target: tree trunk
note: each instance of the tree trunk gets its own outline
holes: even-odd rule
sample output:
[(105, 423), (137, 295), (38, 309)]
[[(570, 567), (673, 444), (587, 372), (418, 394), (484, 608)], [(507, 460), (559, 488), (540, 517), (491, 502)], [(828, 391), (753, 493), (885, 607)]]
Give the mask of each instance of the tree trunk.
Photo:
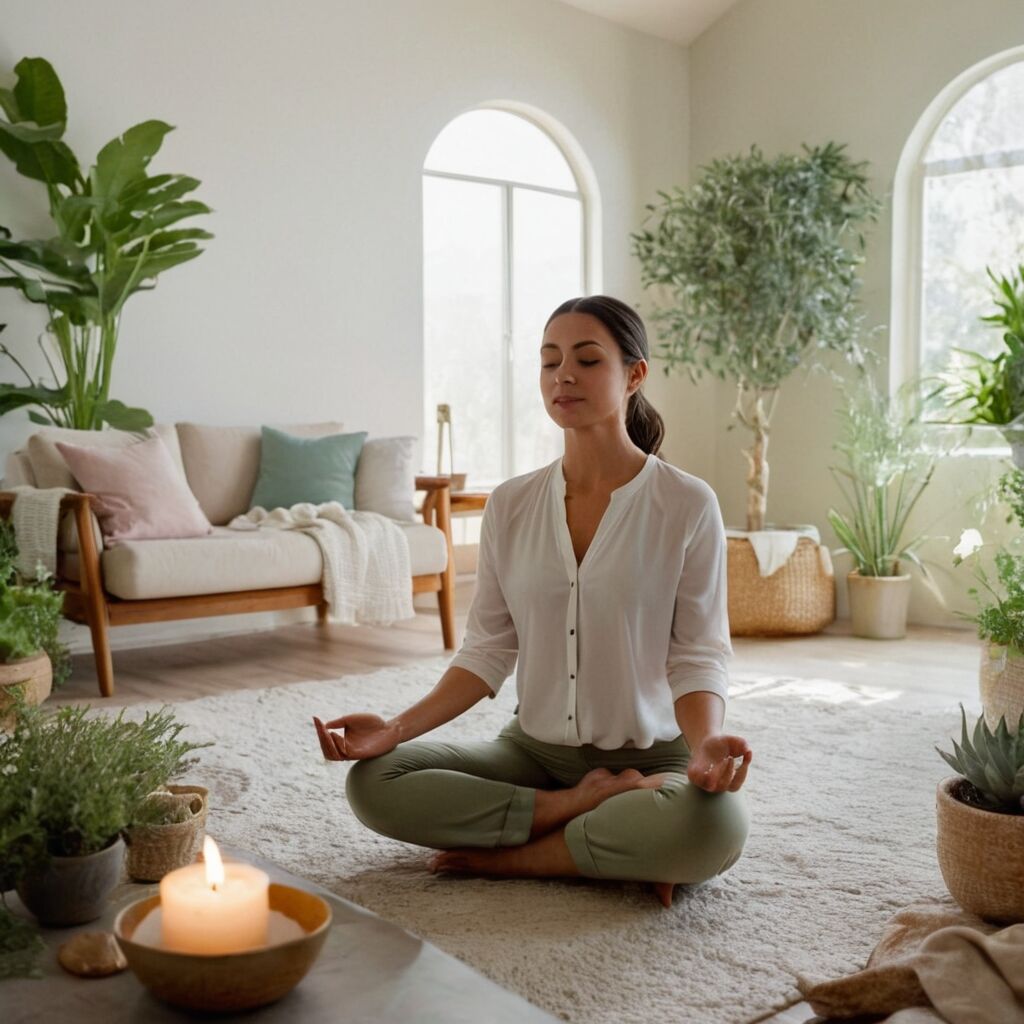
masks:
[[(740, 386), (735, 414), (742, 424), (752, 431), (754, 438), (751, 447), (743, 450), (748, 462), (748, 474), (746, 480), (748, 488), (747, 503), (747, 532), (763, 531), (765, 523), (770, 470), (767, 458), (771, 415), (777, 395), (777, 389), (748, 389)], [(764, 404), (766, 396), (768, 400), (767, 411)]]

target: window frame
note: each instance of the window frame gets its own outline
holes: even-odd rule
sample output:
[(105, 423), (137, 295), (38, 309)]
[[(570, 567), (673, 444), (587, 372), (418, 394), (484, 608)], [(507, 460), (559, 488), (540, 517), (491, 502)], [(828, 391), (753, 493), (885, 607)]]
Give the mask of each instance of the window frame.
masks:
[[(895, 395), (901, 386), (915, 377), (920, 371), (920, 341), (923, 290), (922, 273), (924, 205), (925, 155), (937, 130), (954, 107), (974, 86), (1001, 69), (1024, 60), (1024, 46), (1017, 46), (980, 61), (964, 71), (945, 86), (930, 103), (913, 128), (902, 151), (894, 178), (892, 219), (889, 368), (889, 392)], [(975, 444), (962, 446), (953, 454), (960, 456), (986, 455), (1001, 458), (1010, 455), (1010, 448), (997, 430), (975, 429), (971, 435), (979, 435)], [(943, 163), (974, 163), (972, 157)]]
[[(502, 198), (502, 384), (503, 405), (501, 459), (502, 481), (513, 475), (515, 434), (515, 406), (513, 364), (514, 357), (513, 342), (515, 326), (513, 320), (514, 195), (516, 190), (530, 191), (577, 200), (580, 204), (580, 249), (582, 264), (582, 294), (595, 294), (601, 289), (599, 227), (596, 179), (579, 146), (564, 129), (548, 116), (519, 104), (489, 103), (462, 111), (446, 121), (434, 139), (452, 122), (472, 110), (494, 110), (520, 117), (549, 138), (566, 162), (577, 186), (575, 191), (525, 183), (516, 180), (426, 169), (425, 160), (421, 172), (421, 198), (423, 179), (428, 177), (499, 187)], [(422, 391), (425, 405), (428, 381), (424, 375)], [(485, 481), (478, 486), (488, 490), (495, 486)], [(422, 345), (426, 342), (424, 305), (424, 331)], [(421, 216), (421, 240), (423, 231)]]

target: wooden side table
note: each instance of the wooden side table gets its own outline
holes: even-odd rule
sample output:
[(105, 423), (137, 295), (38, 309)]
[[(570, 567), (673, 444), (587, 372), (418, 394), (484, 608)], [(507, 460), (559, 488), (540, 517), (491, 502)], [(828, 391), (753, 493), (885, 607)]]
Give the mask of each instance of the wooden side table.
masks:
[[(475, 491), (450, 492), (450, 507), (453, 514), (484, 510), (490, 492)], [(428, 492), (420, 510), (425, 523), (436, 526), (435, 515), (436, 492)]]

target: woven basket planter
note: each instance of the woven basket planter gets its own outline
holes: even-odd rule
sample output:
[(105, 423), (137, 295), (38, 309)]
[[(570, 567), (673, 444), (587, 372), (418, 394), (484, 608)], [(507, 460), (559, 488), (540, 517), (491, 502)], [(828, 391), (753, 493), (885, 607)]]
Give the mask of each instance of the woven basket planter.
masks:
[(1024, 814), (1003, 814), (985, 810), (965, 804), (954, 795), (965, 781), (959, 776), (951, 776), (939, 784), (937, 792), (937, 856), (942, 876), (951, 894), (964, 909), (987, 919), (1000, 922), (1024, 922)]
[(1001, 716), (1005, 715), (1008, 727), (1013, 732), (1024, 710), (1024, 658), (1010, 655), (1005, 647), (983, 644), (981, 651), (979, 678), (979, 689), (986, 722), (991, 729), (995, 729)]
[(42, 651), (32, 656), (11, 662), (0, 662), (0, 730), (13, 731), (15, 724), (15, 714), (13, 709), (15, 694), (30, 705), (39, 705), (49, 696), (52, 686), (52, 665), (47, 654)]
[(185, 822), (157, 825), (141, 825), (130, 828), (125, 835), (127, 846), (126, 868), (130, 878), (137, 882), (157, 882), (171, 871), (194, 862), (203, 842), (208, 810), (208, 790), (200, 786), (181, 786), (169, 785), (167, 790), (188, 800), (195, 813)]
[(767, 578), (761, 576), (753, 547), (748, 539), (728, 536), (728, 609), (731, 635), (738, 636), (800, 635), (816, 633), (835, 620), (835, 576), (823, 566), (818, 544), (808, 537), (801, 537), (792, 555), (784, 565)]

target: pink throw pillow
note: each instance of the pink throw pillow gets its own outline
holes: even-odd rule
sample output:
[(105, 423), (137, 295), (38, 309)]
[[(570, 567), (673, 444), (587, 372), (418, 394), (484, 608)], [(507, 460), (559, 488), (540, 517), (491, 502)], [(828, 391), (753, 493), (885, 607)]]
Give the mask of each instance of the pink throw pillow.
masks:
[(111, 541), (193, 537), (209, 534), (213, 529), (175, 464), (165, 443), (157, 436), (125, 447), (111, 448), (85, 447), (58, 442), (56, 446), (82, 489), (101, 500), (95, 510), (104, 536)]

